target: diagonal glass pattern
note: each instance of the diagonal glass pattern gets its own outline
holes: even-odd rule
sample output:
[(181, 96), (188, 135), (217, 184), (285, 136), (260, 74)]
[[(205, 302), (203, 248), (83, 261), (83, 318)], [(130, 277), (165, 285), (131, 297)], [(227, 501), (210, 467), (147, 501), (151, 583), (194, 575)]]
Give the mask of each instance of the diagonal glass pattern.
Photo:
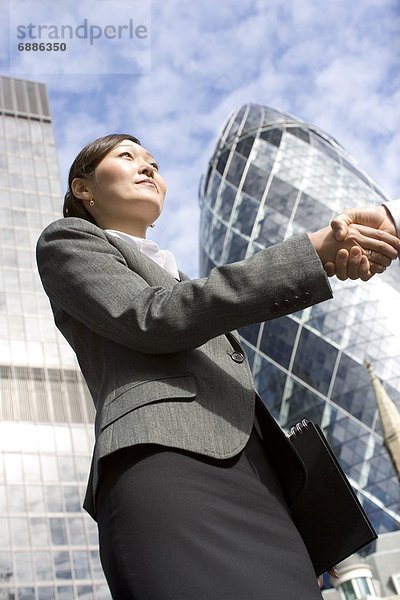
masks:
[[(365, 359), (372, 361), (375, 370), (393, 400), (400, 406), (400, 320), (397, 313), (400, 300), (399, 265), (394, 265), (382, 276), (367, 283), (332, 281), (334, 299), (301, 312), (260, 325), (247, 326), (241, 332), (244, 347), (249, 353), (257, 390), (275, 417), (287, 429), (303, 418), (312, 419), (321, 425), (378, 532), (400, 530), (400, 501), (397, 476), (383, 443), (380, 422), (368, 373), (363, 364)], [(201, 260), (200, 270), (203, 277), (215, 265), (240, 259), (296, 233), (314, 230), (326, 224), (333, 215), (347, 206), (376, 205), (388, 198), (332, 137), (315, 127), (268, 107), (248, 104), (234, 111), (227, 121), (210, 162), (210, 175), (217, 172), (223, 176), (216, 198), (212, 185), (202, 193), (201, 201), (203, 221), (209, 223), (209, 230), (200, 230)], [(222, 170), (218, 158), (225, 153), (228, 157)]]

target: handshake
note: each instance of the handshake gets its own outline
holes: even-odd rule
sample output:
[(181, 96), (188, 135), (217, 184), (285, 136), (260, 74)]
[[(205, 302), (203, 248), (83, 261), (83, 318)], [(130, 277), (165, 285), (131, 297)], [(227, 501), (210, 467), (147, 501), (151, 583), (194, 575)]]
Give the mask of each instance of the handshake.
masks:
[(391, 214), (385, 206), (380, 206), (346, 210), (332, 220), (331, 225), (308, 235), (314, 246), (329, 277), (336, 275), (340, 280), (353, 279), (369, 280), (374, 274), (383, 272), (400, 253), (400, 240)]

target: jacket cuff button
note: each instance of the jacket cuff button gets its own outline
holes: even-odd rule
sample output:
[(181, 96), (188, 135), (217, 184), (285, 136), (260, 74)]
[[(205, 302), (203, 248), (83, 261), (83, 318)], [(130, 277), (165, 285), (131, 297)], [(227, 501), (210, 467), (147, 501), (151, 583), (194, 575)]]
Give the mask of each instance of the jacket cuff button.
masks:
[(244, 362), (245, 358), (243, 354), (239, 352), (233, 352), (231, 355), (232, 360), (238, 363), (240, 363)]

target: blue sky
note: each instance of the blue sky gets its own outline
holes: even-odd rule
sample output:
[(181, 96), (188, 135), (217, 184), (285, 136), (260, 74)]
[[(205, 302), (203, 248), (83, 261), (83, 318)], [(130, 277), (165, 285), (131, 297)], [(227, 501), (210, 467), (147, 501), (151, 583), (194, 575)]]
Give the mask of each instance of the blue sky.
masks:
[[(69, 165), (80, 147), (95, 137), (116, 131), (133, 132), (156, 157), (169, 186), (164, 212), (150, 236), (163, 246), (175, 252), (180, 267), (193, 277), (197, 274), (198, 250), (198, 186), (222, 123), (234, 107), (250, 101), (267, 105), (292, 114), (324, 129), (339, 141), (386, 192), (394, 197), (400, 196), (399, 158), (400, 154), (400, 2), (396, 0), (334, 0), (328, 2), (311, 0), (151, 0), (151, 67), (146, 75), (40, 75), (40, 60), (32, 60), (28, 78), (43, 81), (48, 86), (62, 181), (64, 188)], [(91, 0), (53, 2), (67, 16), (79, 13), (92, 18)], [(0, 72), (5, 75), (15, 75), (8, 67), (6, 36), (2, 36)], [(3, 33), (9, 29), (6, 0), (0, 0)], [(108, 69), (117, 71), (121, 59), (108, 53)], [(120, 10), (121, 2), (116, 1), (116, 11)], [(126, 2), (127, 10), (136, 4)], [(78, 60), (86, 61), (84, 52)]]

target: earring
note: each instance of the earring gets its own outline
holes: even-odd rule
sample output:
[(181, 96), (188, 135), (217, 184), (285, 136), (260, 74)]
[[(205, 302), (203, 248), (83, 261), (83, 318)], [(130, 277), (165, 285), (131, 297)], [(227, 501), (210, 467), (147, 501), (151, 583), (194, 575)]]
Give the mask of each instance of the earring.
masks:
[(91, 196), (89, 203), (90, 206), (94, 206), (95, 202), (93, 198)]

